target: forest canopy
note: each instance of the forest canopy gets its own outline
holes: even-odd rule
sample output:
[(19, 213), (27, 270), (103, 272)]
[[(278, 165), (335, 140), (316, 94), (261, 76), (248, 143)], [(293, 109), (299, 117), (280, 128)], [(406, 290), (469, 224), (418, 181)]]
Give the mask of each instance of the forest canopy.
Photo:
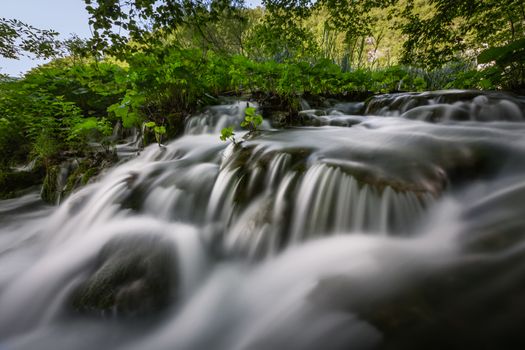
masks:
[(210, 1), (100, 0), (85, 0), (95, 34), (93, 39), (98, 49), (119, 48), (130, 40), (144, 44), (154, 39), (166, 39), (185, 30), (190, 31), (208, 44), (216, 44), (208, 27), (217, 27), (218, 23), (228, 23), (230, 31), (236, 31), (241, 46), (252, 49), (267, 59), (304, 58), (314, 59), (327, 58), (339, 63), (363, 66), (376, 64), (382, 66), (400, 63), (433, 68), (455, 60), (474, 59), (484, 48), (508, 45), (524, 37), (525, 7), (522, 0), (394, 0), (380, 1), (374, 0), (348, 1), (322, 0), (263, 0), (263, 8), (249, 9), (243, 1), (215, 0)]

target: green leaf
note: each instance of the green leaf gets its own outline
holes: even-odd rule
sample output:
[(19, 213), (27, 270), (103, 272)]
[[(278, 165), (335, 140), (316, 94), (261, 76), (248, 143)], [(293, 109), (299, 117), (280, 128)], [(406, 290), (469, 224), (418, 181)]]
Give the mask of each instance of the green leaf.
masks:
[(483, 78), (485, 79), (481, 79), (479, 83), (480, 88), (486, 90), (493, 88), (493, 84), (491, 80), (489, 79)]
[(252, 107), (247, 107), (245, 110), (245, 115), (247, 116), (251, 116), (255, 115), (256, 111), (256, 108)]
[(156, 134), (163, 135), (166, 133), (166, 129), (165, 126), (155, 126), (154, 129), (154, 131)]
[(521, 40), (514, 41), (504, 46), (498, 47), (491, 47), (482, 52), (478, 56), (478, 63), (488, 63), (494, 61), (498, 62), (503, 61), (523, 61), (525, 54), (525, 39), (519, 39)]
[(497, 60), (508, 51), (506, 47), (492, 47), (487, 49), (479, 54), (477, 59), (478, 63), (483, 64), (489, 63)]
[(221, 134), (220, 138), (222, 141), (226, 141), (228, 139), (232, 139), (233, 142), (234, 132), (234, 130), (232, 126), (224, 128), (221, 130)]

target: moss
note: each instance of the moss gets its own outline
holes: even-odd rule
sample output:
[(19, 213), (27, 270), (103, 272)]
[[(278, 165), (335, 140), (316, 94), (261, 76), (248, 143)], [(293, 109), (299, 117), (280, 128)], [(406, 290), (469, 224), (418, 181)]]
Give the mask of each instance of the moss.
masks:
[(44, 178), (41, 195), (43, 200), (49, 203), (57, 203), (58, 199), (63, 199), (82, 186), (88, 184), (92, 179), (98, 175), (105, 169), (116, 163), (119, 159), (113, 153), (105, 152), (90, 153), (86, 158), (77, 159), (77, 163), (73, 166), (70, 166), (69, 173), (67, 177), (63, 188), (58, 188), (58, 177), (60, 173), (60, 165), (49, 166), (49, 170)]
[(64, 191), (64, 195), (67, 196), (80, 187), (87, 184), (105, 169), (116, 163), (118, 159), (113, 153), (105, 152), (99, 152), (88, 156), (87, 158), (80, 160), (78, 166), (68, 177), (67, 183)]
[(41, 198), (45, 201), (49, 203), (56, 203), (58, 199), (58, 192), (57, 181), (58, 175), (60, 171), (60, 166), (56, 165), (48, 167), (46, 174), (43, 181), (41, 193)]
[(89, 168), (91, 169), (87, 169), (87, 171), (82, 175), (81, 179), (81, 183), (82, 185), (86, 185), (91, 179), (99, 173), (99, 169), (95, 168)]
[(16, 197), (23, 190), (41, 183), (44, 176), (44, 171), (42, 167), (37, 167), (32, 171), (28, 172), (22, 171), (14, 171), (5, 169), (0, 171), (0, 199), (4, 199)]

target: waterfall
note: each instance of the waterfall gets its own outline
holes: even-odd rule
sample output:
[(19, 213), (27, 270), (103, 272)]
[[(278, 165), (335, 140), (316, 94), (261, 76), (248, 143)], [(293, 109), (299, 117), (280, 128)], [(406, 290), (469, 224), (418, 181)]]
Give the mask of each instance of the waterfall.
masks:
[(383, 95), (370, 100), (365, 111), (362, 103), (336, 104), (324, 110), (306, 110), (301, 113), (308, 126), (272, 130), (266, 120), (261, 131), (238, 144), (219, 141), (220, 129), (234, 124), (239, 141), (245, 132), (239, 127), (247, 102), (236, 102), (210, 107), (188, 119), (184, 135), (162, 147), (148, 146), (137, 156), (109, 170), (101, 179), (78, 190), (57, 207), (46, 206), (35, 193), (0, 202), (0, 349), (205, 349), (228, 350), (261, 349), (405, 349), (435, 347), (512, 348), (512, 344), (525, 344), (522, 334), (525, 238), (525, 184), (525, 131), (523, 98), (496, 93), (434, 92), (430, 93)]

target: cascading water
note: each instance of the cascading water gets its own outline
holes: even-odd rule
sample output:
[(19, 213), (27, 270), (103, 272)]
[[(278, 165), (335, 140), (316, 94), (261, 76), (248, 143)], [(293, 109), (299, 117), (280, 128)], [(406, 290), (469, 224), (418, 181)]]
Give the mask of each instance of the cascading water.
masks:
[(445, 91), (418, 93), (403, 93), (379, 96), (372, 99), (369, 104), (365, 113), (371, 115), (401, 116), (405, 118), (430, 121), (470, 120), (487, 121), (500, 121), (504, 120), (521, 121), (525, 110), (525, 98), (518, 96), (511, 96), (497, 92), (483, 93), (475, 91), (466, 91), (449, 90)]
[[(192, 350), (295, 349), (520, 348), (525, 342), (521, 329), (525, 316), (525, 206), (525, 132), (523, 99), (501, 94), (448, 93), (412, 94), (376, 97), (368, 104), (366, 115), (345, 115), (363, 110), (363, 104), (339, 104), (327, 111), (303, 111), (302, 115), (308, 124), (326, 126), (271, 130), (267, 123), (261, 133), (237, 145), (219, 141), (220, 128), (241, 122), (246, 102), (213, 107), (187, 121), (185, 135), (163, 147), (149, 146), (137, 157), (109, 171), (102, 179), (79, 190), (57, 207), (45, 206), (35, 194), (0, 202), (0, 349), (177, 349)], [(470, 117), (454, 117), (455, 109)]]

